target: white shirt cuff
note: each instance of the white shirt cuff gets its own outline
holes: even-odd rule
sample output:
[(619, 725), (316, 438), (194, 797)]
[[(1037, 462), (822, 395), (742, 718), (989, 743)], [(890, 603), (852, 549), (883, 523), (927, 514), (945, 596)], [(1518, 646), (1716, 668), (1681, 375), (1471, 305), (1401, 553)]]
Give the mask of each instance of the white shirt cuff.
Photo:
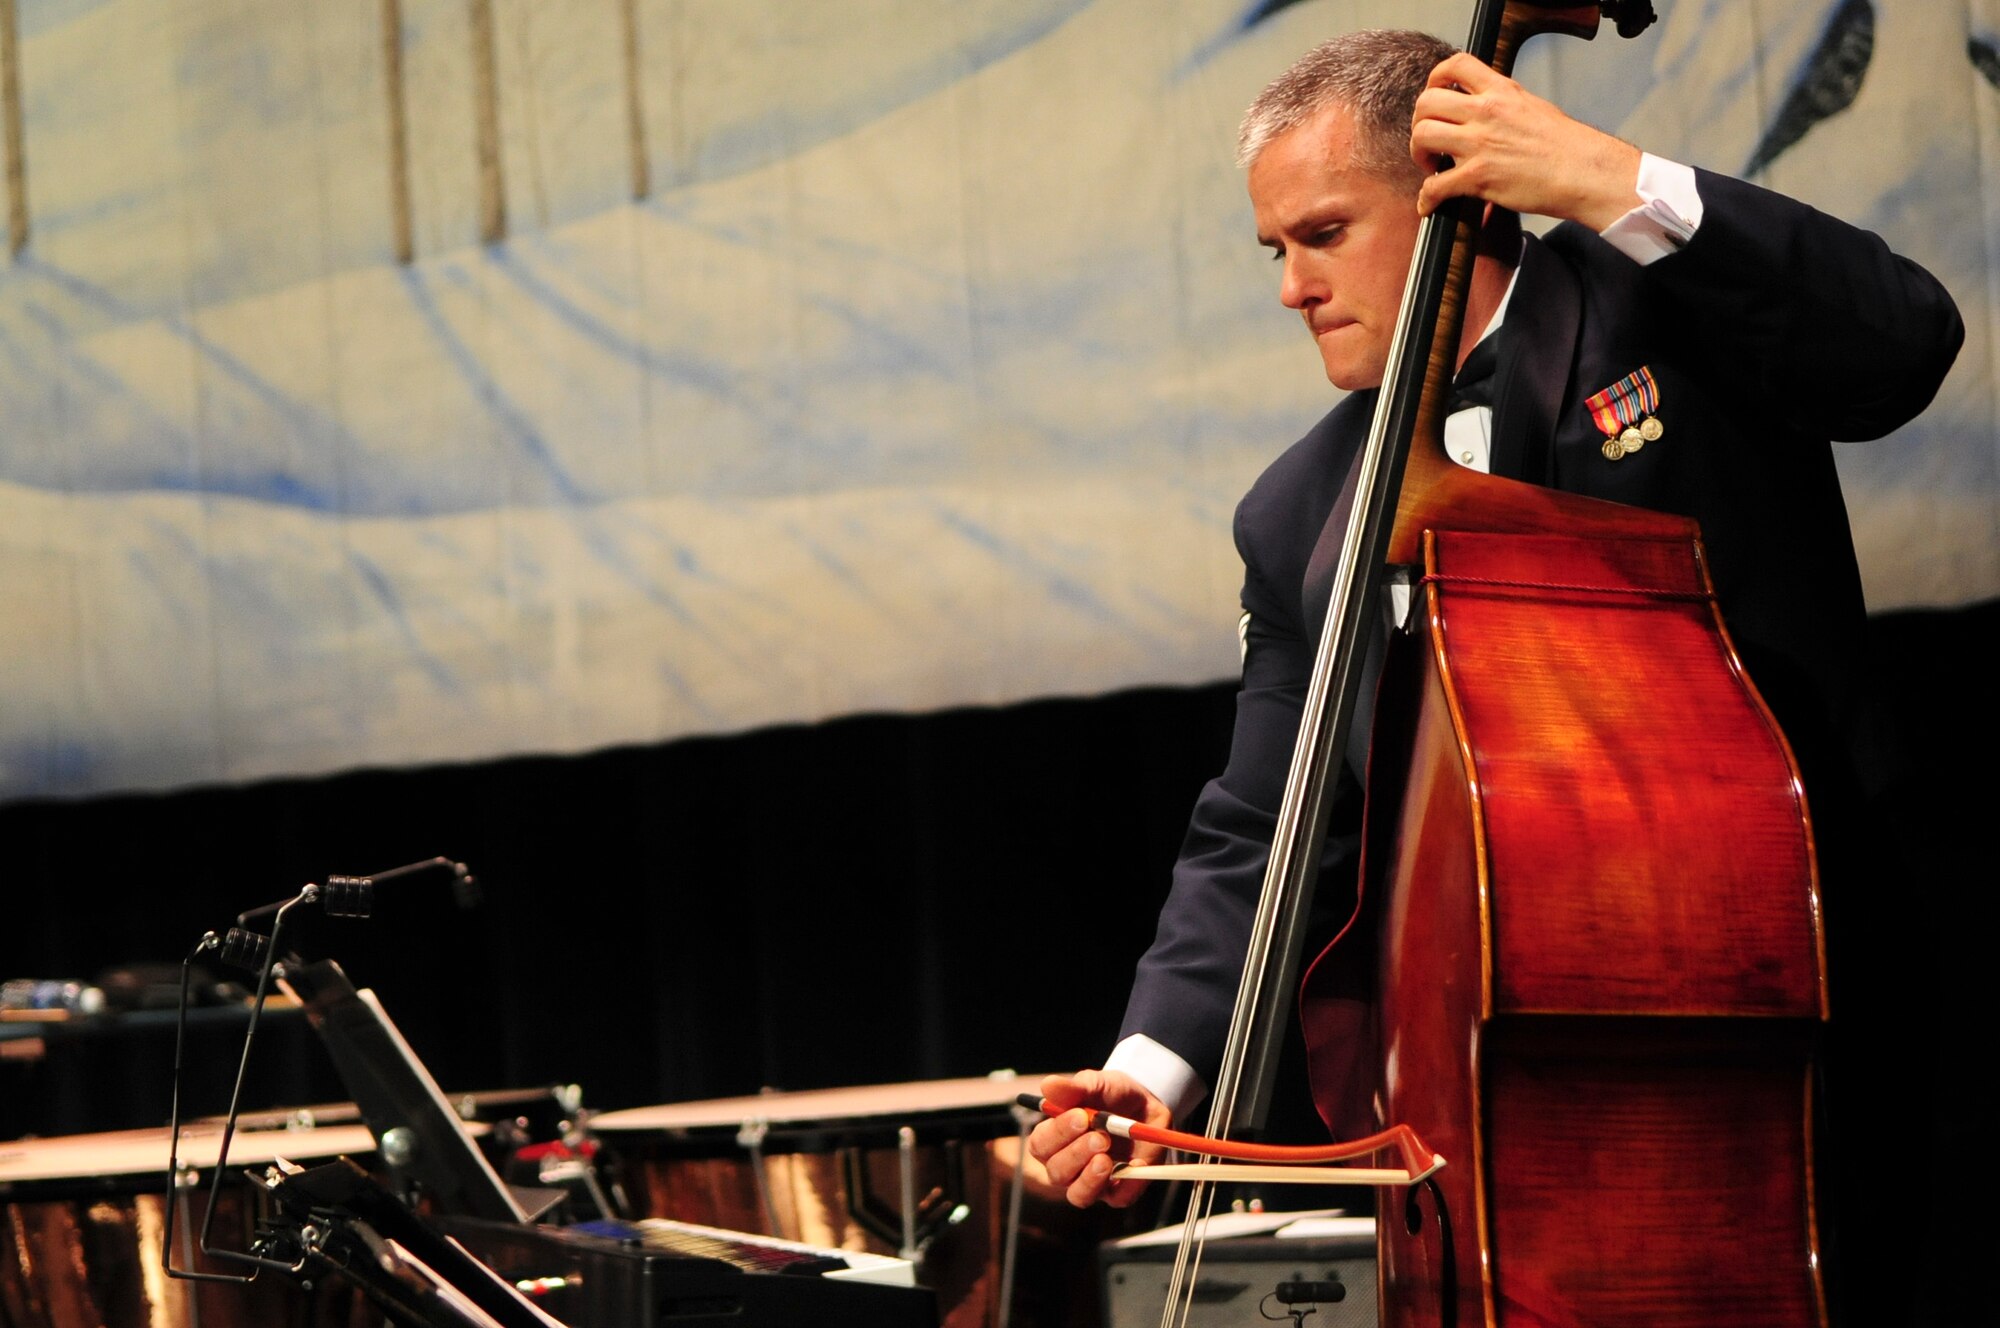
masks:
[(1679, 250), (1691, 240), (1702, 219), (1703, 207), (1692, 168), (1643, 152), (1635, 188), (1642, 201), (1601, 233), (1604, 239), (1643, 266)]
[(1206, 1094), (1207, 1088), (1190, 1065), (1176, 1053), (1146, 1035), (1136, 1034), (1121, 1039), (1101, 1068), (1127, 1074), (1162, 1101), (1169, 1109), (1175, 1122), (1182, 1122), (1187, 1114)]

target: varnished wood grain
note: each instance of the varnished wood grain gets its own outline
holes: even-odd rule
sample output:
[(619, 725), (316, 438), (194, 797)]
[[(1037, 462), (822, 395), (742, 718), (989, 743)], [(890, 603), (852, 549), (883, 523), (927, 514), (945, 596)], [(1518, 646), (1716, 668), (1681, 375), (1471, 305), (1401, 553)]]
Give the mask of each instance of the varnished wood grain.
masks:
[[(1425, 616), (1413, 641), (1392, 647), (1378, 703), (1363, 868), (1381, 980), (1379, 1082), (1357, 1074), (1345, 1096), (1375, 1090), (1384, 1121), (1412, 1124), (1448, 1161), (1416, 1231), (1401, 1222), (1407, 1195), (1385, 1190), (1380, 1203), (1381, 1308), (1385, 1325), (1617, 1325), (1621, 1328), (1824, 1324), (1808, 1130), (1812, 1053), (1827, 1001), (1811, 821), (1792, 754), (1736, 657), (1714, 607), (1693, 522), (1465, 471), (1444, 456), (1441, 425), (1475, 254), (1474, 208), (1459, 218), (1386, 558), (1426, 568)], [(1506, 73), (1520, 44), (1538, 32), (1595, 33), (1598, 7), (1505, 4), (1490, 62)], [(1490, 6), (1474, 20), (1475, 44), (1494, 31)], [(1435, 1223), (1439, 1202), (1450, 1217), (1450, 1249)]]
[[(1371, 761), (1367, 887), (1380, 892), (1384, 1119), (1412, 1124), (1450, 1163), (1437, 1179), (1455, 1223), (1456, 1325), (1545, 1324), (1677, 1328), (1720, 1321), (1790, 1326), (1824, 1323), (1807, 1130), (1811, 1060), (1826, 998), (1810, 827), (1794, 760), (1721, 630), (1694, 542), (1449, 533), (1428, 536), (1424, 628), (1389, 654), (1377, 741), (1398, 748)], [(1444, 1253), (1433, 1232), (1381, 1226), (1384, 1323), (1439, 1324)], [(1403, 1196), (1389, 1192), (1381, 1211), (1399, 1212)]]

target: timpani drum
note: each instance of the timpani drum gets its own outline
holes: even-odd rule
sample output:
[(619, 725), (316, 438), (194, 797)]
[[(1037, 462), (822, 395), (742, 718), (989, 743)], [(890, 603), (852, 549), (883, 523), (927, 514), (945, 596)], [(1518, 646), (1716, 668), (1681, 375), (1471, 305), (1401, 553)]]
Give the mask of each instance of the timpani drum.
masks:
[[(533, 1165), (535, 1151), (559, 1145), (573, 1135), (582, 1116), (582, 1091), (578, 1086), (557, 1084), (538, 1088), (493, 1090), (442, 1094), (449, 1108), (467, 1127), (491, 1165), (506, 1183), (532, 1188), (576, 1188), (572, 1201), (581, 1216), (608, 1214), (605, 1198), (591, 1191), (590, 1179), (573, 1177), (549, 1164)], [(364, 1123), (358, 1104), (347, 1101), (239, 1113), (237, 1129), (255, 1131)], [(220, 1129), (224, 1116), (199, 1117), (195, 1125)]]
[(1026, 1127), (1015, 1107), (1016, 1096), (1040, 1083), (1040, 1076), (999, 1076), (777, 1093), (646, 1107), (596, 1114), (587, 1125), (601, 1146), (600, 1163), (611, 1173), (640, 1217), (666, 1218), (821, 1246), (913, 1258), (920, 1283), (937, 1291), (943, 1328), (974, 1328), (999, 1321), (1010, 1194), (1016, 1165), (998, 1161), (996, 1142), (1016, 1140)]
[[(552, 1085), (544, 1087), (441, 1094), (452, 1111), (469, 1125), (489, 1127), (495, 1133), (528, 1140), (554, 1139), (581, 1111), (581, 1089), (573, 1085)], [(348, 1101), (240, 1112), (237, 1118), (239, 1131), (257, 1131), (364, 1123), (358, 1104)], [(227, 1117), (216, 1115), (198, 1117), (192, 1125), (219, 1129)]]
[[(174, 1206), (173, 1265), (243, 1275), (250, 1266), (198, 1257), (196, 1246), (221, 1145), (221, 1126), (204, 1122), (183, 1126), (178, 1153), (183, 1182), (170, 1193), (166, 1178), (172, 1136), (166, 1128), (0, 1142), (0, 1319), (16, 1328), (125, 1328), (231, 1328), (301, 1321), (331, 1325), (380, 1321), (357, 1316), (359, 1292), (325, 1287), (304, 1316), (301, 1288), (281, 1277), (262, 1274), (249, 1286), (170, 1279), (161, 1266), (169, 1202)], [(373, 1153), (375, 1143), (366, 1126), (347, 1124), (305, 1128), (239, 1129), (229, 1143), (228, 1173), (285, 1160), (302, 1165)], [(248, 1250), (261, 1196), (240, 1181), (226, 1180), (219, 1192), (210, 1248)]]

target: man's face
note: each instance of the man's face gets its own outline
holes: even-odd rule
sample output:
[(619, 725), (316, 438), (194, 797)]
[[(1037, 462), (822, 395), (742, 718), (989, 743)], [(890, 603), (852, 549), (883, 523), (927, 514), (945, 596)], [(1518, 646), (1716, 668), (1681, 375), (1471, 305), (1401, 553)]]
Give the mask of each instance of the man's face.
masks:
[(1335, 104), (1270, 141), (1249, 169), (1248, 186), (1260, 238), (1282, 265), (1280, 301), (1301, 313), (1317, 342), (1329, 381), (1346, 391), (1373, 387), (1381, 383), (1418, 226), (1414, 193), (1366, 172), (1353, 164), (1356, 131), (1348, 109)]

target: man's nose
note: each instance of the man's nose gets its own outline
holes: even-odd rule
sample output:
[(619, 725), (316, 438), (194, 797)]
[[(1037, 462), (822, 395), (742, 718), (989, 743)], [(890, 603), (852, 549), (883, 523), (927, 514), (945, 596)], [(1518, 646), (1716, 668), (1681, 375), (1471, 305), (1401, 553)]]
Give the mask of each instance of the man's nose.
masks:
[(1326, 299), (1324, 283), (1315, 272), (1310, 254), (1294, 250), (1286, 254), (1283, 261), (1280, 289), (1280, 300), (1286, 307), (1302, 311)]

